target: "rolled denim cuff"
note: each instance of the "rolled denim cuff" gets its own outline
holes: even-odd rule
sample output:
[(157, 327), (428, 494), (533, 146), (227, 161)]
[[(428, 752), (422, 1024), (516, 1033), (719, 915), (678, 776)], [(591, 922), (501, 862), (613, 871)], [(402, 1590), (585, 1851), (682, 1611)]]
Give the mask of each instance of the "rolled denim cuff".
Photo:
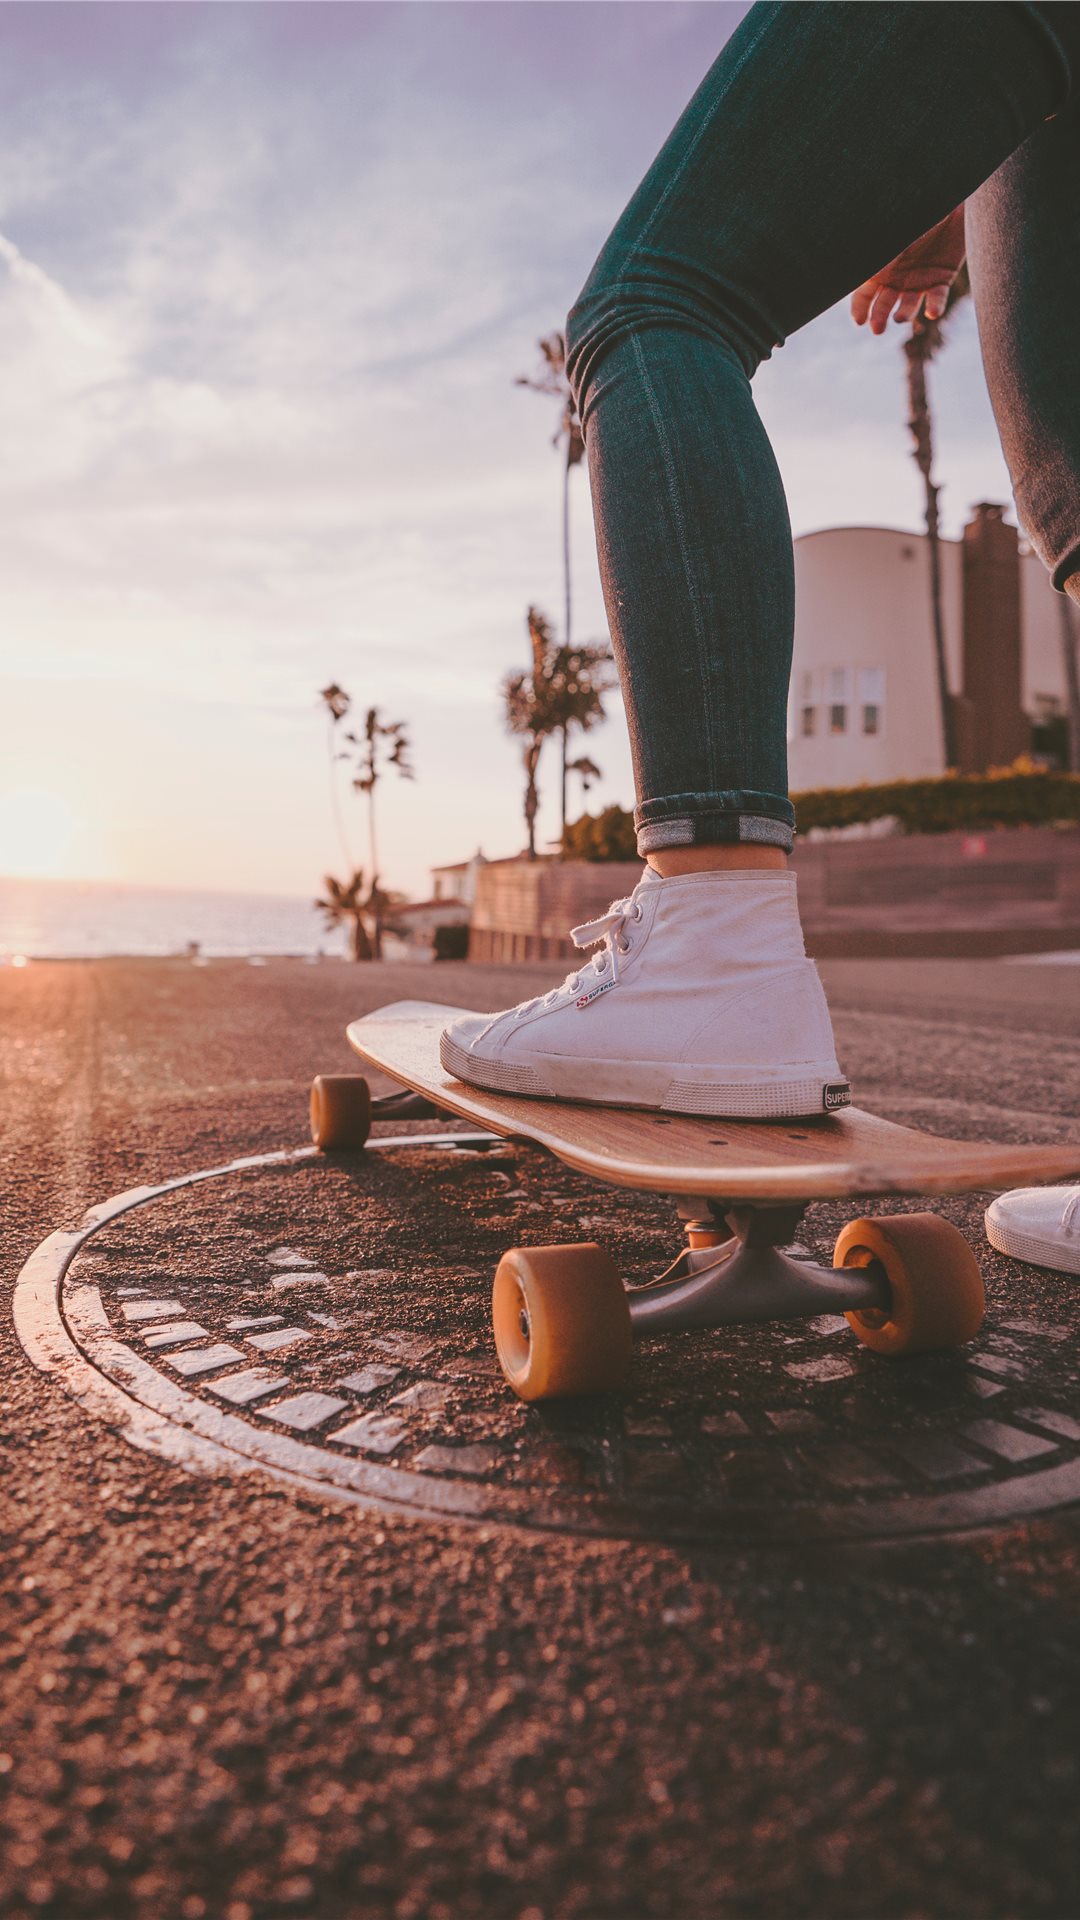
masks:
[(795, 836), (795, 813), (790, 801), (778, 796), (742, 790), (724, 793), (675, 795), (644, 802), (635, 811), (634, 820), (637, 833), (637, 850), (640, 856), (667, 848), (715, 844), (755, 844), (776, 846), (791, 853)]
[(1068, 592), (1072, 598), (1080, 601), (1080, 593), (1074, 590), (1073, 581), (1080, 583), (1080, 544), (1077, 544), (1061, 558), (1053, 570), (1051, 577), (1051, 585), (1058, 591), (1064, 593)]

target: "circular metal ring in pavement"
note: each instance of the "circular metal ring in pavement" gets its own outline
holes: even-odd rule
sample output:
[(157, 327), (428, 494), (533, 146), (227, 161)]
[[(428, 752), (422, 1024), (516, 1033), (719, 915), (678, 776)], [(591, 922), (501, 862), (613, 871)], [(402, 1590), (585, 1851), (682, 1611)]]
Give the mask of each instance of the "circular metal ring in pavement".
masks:
[[(371, 1142), (380, 1151), (336, 1159), (305, 1150), (258, 1156), (115, 1197), (92, 1209), (76, 1232), (51, 1234), (26, 1264), (15, 1291), (16, 1328), (31, 1359), (130, 1441), (192, 1469), (266, 1472), (315, 1494), (440, 1520), (731, 1545), (809, 1540), (867, 1541), (945, 1533), (1015, 1522), (1080, 1500), (1080, 1424), (1073, 1293), (1013, 1266), (1009, 1283), (994, 1290), (984, 1332), (964, 1352), (885, 1362), (859, 1346), (842, 1316), (641, 1341), (628, 1392), (602, 1400), (526, 1408), (505, 1387), (488, 1336), (490, 1275), (508, 1244), (594, 1238), (606, 1244), (632, 1280), (655, 1273), (678, 1246), (671, 1209), (660, 1199), (600, 1188), (527, 1147), (472, 1154), (416, 1134)], [(982, 1202), (950, 1209), (974, 1237)]]

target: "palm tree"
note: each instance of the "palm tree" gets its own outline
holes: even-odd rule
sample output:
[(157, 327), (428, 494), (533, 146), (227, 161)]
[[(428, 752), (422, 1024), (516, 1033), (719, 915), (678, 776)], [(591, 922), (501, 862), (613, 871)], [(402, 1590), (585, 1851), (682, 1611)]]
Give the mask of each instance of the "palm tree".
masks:
[(510, 672), (502, 682), (505, 723), (508, 731), (524, 738), (523, 757), (526, 779), (524, 809), (527, 832), (528, 858), (536, 859), (535, 826), (539, 803), (537, 772), (544, 741), (559, 726), (551, 696), (550, 673), (555, 650), (551, 623), (536, 607), (530, 606), (527, 612), (527, 624), (532, 655), (532, 670)]
[[(537, 375), (517, 376), (514, 382), (559, 402), (559, 422), (552, 440), (554, 447), (565, 443), (562, 484), (562, 537), (564, 588), (564, 645), (569, 649), (571, 642), (571, 567), (569, 493), (571, 469), (582, 462), (585, 450), (583, 431), (575, 400), (566, 375), (566, 340), (560, 330), (538, 340), (541, 359)], [(566, 741), (563, 736), (563, 823), (565, 827)]]
[(364, 876), (362, 870), (354, 870), (349, 881), (341, 882), (329, 874), (324, 879), (325, 895), (316, 899), (315, 905), (323, 914), (327, 928), (332, 931), (344, 922), (350, 929), (351, 958), (355, 961), (371, 960), (373, 954), (365, 923), (365, 916), (370, 906), (370, 893), (366, 899), (363, 895)]
[(366, 712), (363, 740), (350, 732), (344, 737), (360, 749), (356, 763), (357, 775), (352, 782), (354, 789), (366, 795), (368, 800), (369, 855), (373, 877), (378, 874), (375, 808), (375, 789), (384, 769), (393, 766), (402, 778), (412, 780), (416, 776), (408, 758), (410, 747), (403, 722), (382, 723), (378, 708), (371, 708)]
[(565, 838), (567, 823), (567, 797), (568, 775), (575, 771), (581, 774), (587, 769), (591, 778), (599, 778), (599, 769), (587, 757), (570, 763), (568, 755), (568, 737), (572, 726), (587, 732), (604, 717), (603, 695), (618, 683), (605, 669), (612, 663), (612, 653), (606, 644), (587, 644), (576, 647), (563, 645), (555, 649), (551, 659), (549, 678), (556, 729), (561, 737), (561, 837)]
[(587, 731), (604, 717), (603, 694), (616, 683), (604, 672), (613, 657), (604, 643), (572, 647), (556, 644), (552, 623), (536, 606), (530, 606), (526, 614), (532, 657), (532, 672), (512, 672), (503, 679), (502, 688), (506, 726), (511, 733), (526, 737), (523, 752), (526, 775), (525, 811), (530, 859), (535, 857), (535, 824), (539, 803), (537, 771), (544, 740), (554, 732), (561, 736), (561, 835), (566, 838), (568, 776), (573, 771), (598, 779), (600, 770), (587, 758), (571, 763), (567, 754), (570, 729), (575, 726)]
[(341, 808), (339, 786), (336, 770), (338, 762), (349, 757), (338, 749), (338, 727), (350, 708), (350, 696), (336, 682), (332, 682), (320, 691), (320, 697), (327, 710), (327, 751), (331, 809), (339, 845), (343, 855), (346, 870), (352, 870), (355, 864), (350, 848)]
[[(381, 958), (382, 911), (388, 897), (381, 889), (378, 866), (375, 805), (375, 789), (383, 772), (392, 765), (401, 778), (412, 779), (416, 776), (409, 760), (410, 747), (404, 722), (382, 722), (379, 708), (367, 709), (362, 738), (352, 731), (338, 732), (351, 707), (351, 696), (334, 681), (319, 693), (328, 713), (331, 790), (335, 821), (348, 869), (354, 867), (341, 816), (335, 772), (336, 762), (352, 758), (356, 771), (351, 786), (368, 797), (368, 830), (371, 883), (364, 909), (372, 915), (372, 946), (374, 958)], [(355, 750), (355, 756), (338, 750), (339, 737)]]
[(589, 756), (582, 756), (569, 764), (568, 772), (577, 774), (581, 780), (583, 796), (590, 791), (593, 782), (601, 778), (601, 769)]
[(940, 489), (933, 479), (933, 448), (932, 421), (927, 388), (927, 367), (945, 343), (945, 322), (971, 291), (967, 270), (963, 267), (953, 280), (941, 320), (928, 320), (924, 314), (915, 319), (903, 347), (907, 365), (908, 425), (914, 441), (913, 455), (923, 480), (930, 574), (931, 612), (944, 758), (947, 770), (956, 767), (957, 756), (953, 704), (949, 687), (944, 627), (938, 502)]

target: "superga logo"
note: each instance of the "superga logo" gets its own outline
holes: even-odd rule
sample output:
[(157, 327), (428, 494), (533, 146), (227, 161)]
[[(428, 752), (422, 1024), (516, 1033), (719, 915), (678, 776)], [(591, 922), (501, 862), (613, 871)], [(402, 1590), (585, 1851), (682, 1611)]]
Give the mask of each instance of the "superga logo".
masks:
[(850, 1105), (851, 1096), (849, 1083), (836, 1083), (827, 1085), (823, 1088), (823, 1106), (825, 1111), (833, 1111)]
[(579, 1010), (585, 1008), (601, 994), (618, 984), (614, 979), (608, 979), (577, 999), (576, 1005)]

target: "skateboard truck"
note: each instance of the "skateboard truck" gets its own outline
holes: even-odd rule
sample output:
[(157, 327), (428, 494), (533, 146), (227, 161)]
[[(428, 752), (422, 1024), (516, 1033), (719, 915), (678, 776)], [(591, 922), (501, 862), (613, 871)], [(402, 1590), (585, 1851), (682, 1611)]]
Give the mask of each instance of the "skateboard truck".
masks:
[(830, 1269), (780, 1250), (791, 1243), (805, 1211), (805, 1205), (742, 1205), (720, 1201), (703, 1202), (697, 1198), (677, 1201), (691, 1243), (655, 1282), (627, 1290), (631, 1324), (635, 1333), (667, 1331), (851, 1311), (888, 1313), (892, 1294), (883, 1264), (872, 1255), (864, 1265)]
[(429, 1099), (407, 1088), (398, 1092), (374, 1097), (370, 1103), (370, 1120), (439, 1119), (443, 1117), (443, 1110), (435, 1106)]
[(354, 1151), (366, 1146), (379, 1149), (403, 1144), (443, 1147), (452, 1153), (486, 1153), (506, 1147), (506, 1135), (489, 1131), (406, 1136), (403, 1140), (383, 1138), (373, 1141), (368, 1138), (373, 1121), (444, 1120), (447, 1110), (407, 1087), (396, 1093), (372, 1097), (366, 1079), (355, 1075), (319, 1075), (312, 1084), (310, 1109), (312, 1138), (322, 1151)]
[[(498, 1263), (492, 1289), (492, 1322), (499, 1362), (511, 1387), (523, 1400), (546, 1400), (625, 1388), (636, 1334), (826, 1314), (844, 1314), (858, 1343), (888, 1358), (954, 1350), (975, 1336), (984, 1312), (983, 1282), (971, 1247), (954, 1223), (926, 1211), (849, 1217), (836, 1242), (831, 1268), (806, 1259), (792, 1240), (811, 1196), (828, 1200), (965, 1192), (1076, 1173), (1078, 1148), (993, 1147), (932, 1137), (856, 1109), (793, 1125), (653, 1113), (598, 1104), (525, 1099), (453, 1080), (440, 1063), (440, 1035), (457, 1009), (406, 1001), (351, 1023), (347, 1038), (366, 1062), (410, 1090), (399, 1103), (378, 1102), (379, 1119), (429, 1119), (433, 1110), (545, 1148), (579, 1172), (616, 1186), (687, 1195), (679, 1207), (689, 1245), (651, 1285), (627, 1285), (615, 1261), (594, 1241), (510, 1247)], [(311, 1092), (312, 1141), (325, 1151), (357, 1150), (368, 1141), (373, 1105), (362, 1075), (318, 1075)], [(490, 1139), (452, 1135), (425, 1140), (413, 1135), (370, 1146), (437, 1144), (452, 1153), (491, 1147)]]

